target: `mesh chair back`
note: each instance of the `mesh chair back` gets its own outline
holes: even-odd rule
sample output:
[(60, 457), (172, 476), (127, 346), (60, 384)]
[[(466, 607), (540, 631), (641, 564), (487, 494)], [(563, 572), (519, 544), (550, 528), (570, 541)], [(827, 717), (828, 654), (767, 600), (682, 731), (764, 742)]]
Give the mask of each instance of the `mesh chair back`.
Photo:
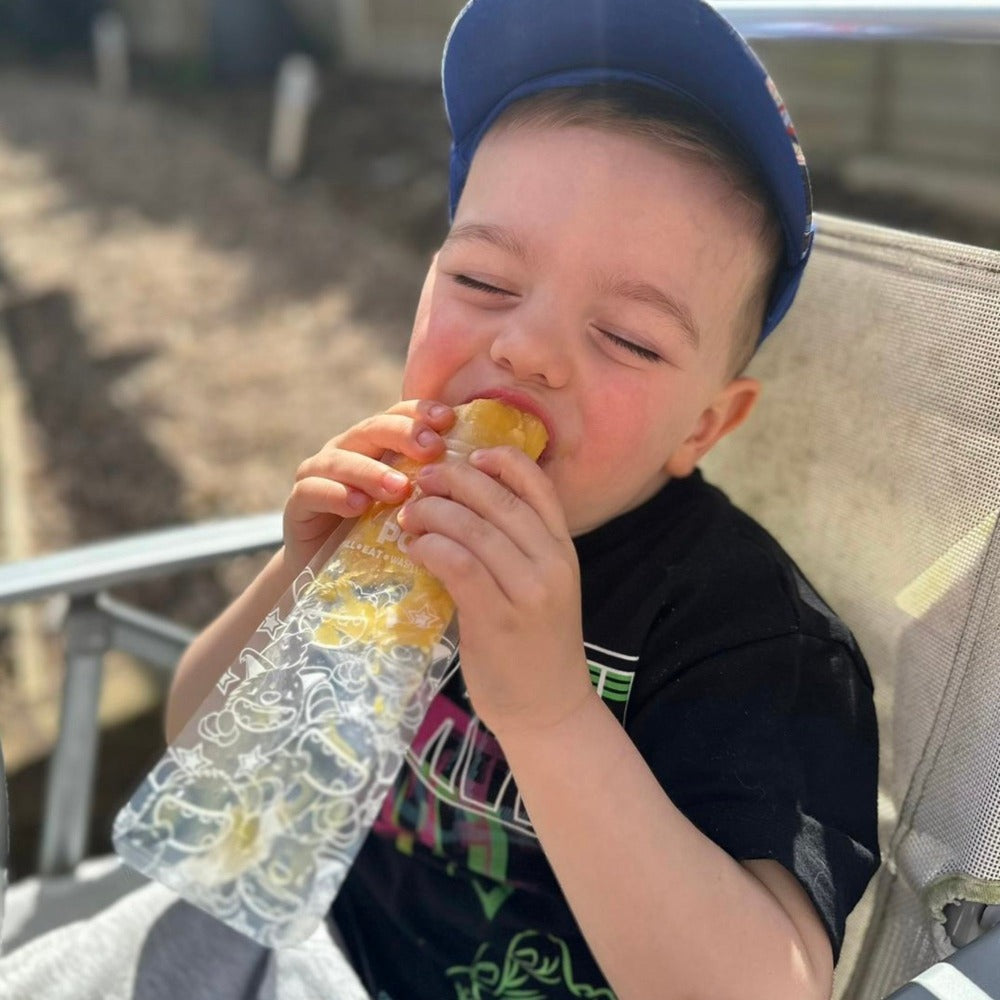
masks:
[(845, 948), (845, 961), (855, 960), (851, 977), (838, 970), (838, 995), (853, 1000), (880, 998), (952, 950), (941, 921), (942, 908), (955, 899), (1000, 903), (1000, 312), (1000, 253), (821, 216), (816, 251), (796, 306), (780, 331), (764, 347), (750, 370), (766, 384), (758, 412), (704, 462), (707, 475), (777, 535), (855, 632), (874, 672), (882, 741), (880, 795), (883, 863), (863, 940)]

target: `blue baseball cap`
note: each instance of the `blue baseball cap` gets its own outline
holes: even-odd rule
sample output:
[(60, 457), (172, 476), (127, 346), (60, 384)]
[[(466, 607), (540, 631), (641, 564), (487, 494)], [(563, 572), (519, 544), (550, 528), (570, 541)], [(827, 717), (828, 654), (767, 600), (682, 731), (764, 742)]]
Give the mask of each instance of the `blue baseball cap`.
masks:
[(442, 64), (442, 83), (445, 106), (453, 138), (450, 163), (450, 209), (454, 214), (475, 150), (495, 119), (514, 101), (549, 89), (607, 82), (632, 82), (663, 90), (693, 102), (724, 126), (756, 167), (776, 206), (784, 239), (784, 251), (762, 327), (761, 341), (773, 330), (792, 303), (813, 243), (812, 199), (807, 168), (788, 112), (765, 68), (736, 30), (705, 0), (470, 0), (458, 15), (446, 41)]

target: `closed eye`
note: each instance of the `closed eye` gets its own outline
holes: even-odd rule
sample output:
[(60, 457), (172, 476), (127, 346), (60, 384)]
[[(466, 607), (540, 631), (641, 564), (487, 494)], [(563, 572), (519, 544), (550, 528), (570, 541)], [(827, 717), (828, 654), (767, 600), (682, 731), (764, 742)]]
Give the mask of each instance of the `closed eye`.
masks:
[(465, 287), (490, 294), (501, 296), (506, 296), (512, 294), (506, 290), (471, 277), (464, 274), (454, 274), (454, 279), (457, 283)]
[(651, 362), (662, 363), (666, 360), (655, 352), (632, 342), (606, 330), (601, 330), (602, 335), (609, 341), (618, 347), (628, 351), (638, 357)]

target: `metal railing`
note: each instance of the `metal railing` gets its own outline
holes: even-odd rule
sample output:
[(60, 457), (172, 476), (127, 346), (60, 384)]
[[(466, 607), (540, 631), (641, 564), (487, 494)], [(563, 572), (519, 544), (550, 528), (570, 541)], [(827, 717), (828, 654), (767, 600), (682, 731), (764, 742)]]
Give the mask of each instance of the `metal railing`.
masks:
[(712, 0), (714, 6), (747, 38), (793, 40), (818, 39), (875, 40), (901, 39), (946, 42), (983, 42), (1000, 40), (1000, 4), (992, 0), (955, 0), (951, 2), (928, 2), (924, 0), (883, 0), (879, 3), (868, 0), (727, 0)]

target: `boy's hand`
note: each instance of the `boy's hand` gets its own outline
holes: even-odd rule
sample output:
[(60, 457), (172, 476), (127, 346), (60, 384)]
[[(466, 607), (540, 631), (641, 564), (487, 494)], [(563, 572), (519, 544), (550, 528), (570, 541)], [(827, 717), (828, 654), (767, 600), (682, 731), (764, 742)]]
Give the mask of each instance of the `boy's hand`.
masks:
[(458, 608), (463, 676), (476, 712), (502, 741), (504, 732), (555, 725), (593, 695), (583, 650), (578, 559), (557, 497), (550, 481), (533, 461), (512, 446), (475, 452), (468, 463), (443, 463), (423, 468), (416, 481), (422, 495), (404, 505), (399, 524), (414, 536), (407, 553), (437, 577), (447, 588)]
[(284, 509), (283, 528), (286, 561), (299, 568), (306, 566), (342, 519), (360, 516), (374, 501), (401, 502), (410, 493), (410, 483), (405, 475), (393, 469), (385, 460), (388, 452), (403, 455), (422, 463), (439, 458), (445, 447), (441, 434), (454, 423), (454, 412), (450, 407), (431, 401), (410, 400), (398, 403), (386, 411), (364, 420), (329, 441), (318, 453), (304, 461), (297, 470), (295, 484)]

